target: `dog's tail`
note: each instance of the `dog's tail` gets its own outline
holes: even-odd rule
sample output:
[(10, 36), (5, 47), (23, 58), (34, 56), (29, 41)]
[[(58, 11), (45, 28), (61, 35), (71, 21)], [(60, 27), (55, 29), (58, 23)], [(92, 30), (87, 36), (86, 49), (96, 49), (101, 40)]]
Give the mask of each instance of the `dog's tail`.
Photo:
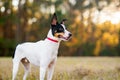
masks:
[(15, 53), (12, 54), (12, 60), (14, 57)]

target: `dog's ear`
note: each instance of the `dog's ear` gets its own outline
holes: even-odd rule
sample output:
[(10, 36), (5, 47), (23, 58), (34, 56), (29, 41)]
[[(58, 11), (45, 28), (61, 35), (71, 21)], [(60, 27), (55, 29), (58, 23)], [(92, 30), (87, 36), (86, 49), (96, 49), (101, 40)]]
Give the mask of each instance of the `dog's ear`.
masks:
[(57, 23), (57, 17), (56, 13), (54, 13), (51, 20), (51, 25), (56, 25)]
[(68, 19), (63, 19), (61, 22), (61, 24), (65, 24), (65, 23), (67, 20)]

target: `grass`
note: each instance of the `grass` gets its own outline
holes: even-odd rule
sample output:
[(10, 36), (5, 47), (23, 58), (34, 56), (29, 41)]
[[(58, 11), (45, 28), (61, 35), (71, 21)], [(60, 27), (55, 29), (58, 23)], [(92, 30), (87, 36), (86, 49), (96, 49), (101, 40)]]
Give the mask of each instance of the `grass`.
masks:
[[(120, 57), (59, 57), (57, 62), (56, 65), (53, 77), (53, 80), (120, 80)], [(12, 72), (12, 58), (0, 58), (0, 80), (11, 80)], [(39, 67), (37, 67), (33, 65), (31, 65), (31, 73), (29, 75), (27, 80), (39, 80)], [(17, 79), (15, 80), (22, 80), (22, 77), (24, 73), (23, 67), (20, 63), (20, 66), (19, 71), (17, 75)]]

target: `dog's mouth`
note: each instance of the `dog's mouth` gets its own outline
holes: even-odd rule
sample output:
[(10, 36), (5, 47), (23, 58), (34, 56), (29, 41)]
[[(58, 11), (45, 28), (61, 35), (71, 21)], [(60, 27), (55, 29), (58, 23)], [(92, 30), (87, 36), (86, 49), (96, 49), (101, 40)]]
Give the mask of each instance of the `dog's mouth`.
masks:
[(71, 33), (68, 37), (63, 37), (65, 36), (60, 35), (57, 37), (64, 39), (64, 40), (68, 40), (72, 37)]

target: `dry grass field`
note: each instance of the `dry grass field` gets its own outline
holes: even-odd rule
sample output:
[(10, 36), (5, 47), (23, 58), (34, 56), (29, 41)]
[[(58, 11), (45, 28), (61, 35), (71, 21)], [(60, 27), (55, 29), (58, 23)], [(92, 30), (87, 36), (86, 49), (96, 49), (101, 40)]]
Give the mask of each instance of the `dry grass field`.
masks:
[[(120, 57), (59, 57), (56, 65), (54, 73), (53, 80), (120, 80)], [(12, 72), (12, 58), (0, 58), (0, 80), (11, 80)], [(31, 65), (31, 71), (29, 75), (27, 80), (39, 80), (39, 68), (33, 65)], [(23, 67), (20, 63), (19, 71), (17, 75), (17, 79), (15, 80), (22, 80), (22, 78), (24, 71)]]

